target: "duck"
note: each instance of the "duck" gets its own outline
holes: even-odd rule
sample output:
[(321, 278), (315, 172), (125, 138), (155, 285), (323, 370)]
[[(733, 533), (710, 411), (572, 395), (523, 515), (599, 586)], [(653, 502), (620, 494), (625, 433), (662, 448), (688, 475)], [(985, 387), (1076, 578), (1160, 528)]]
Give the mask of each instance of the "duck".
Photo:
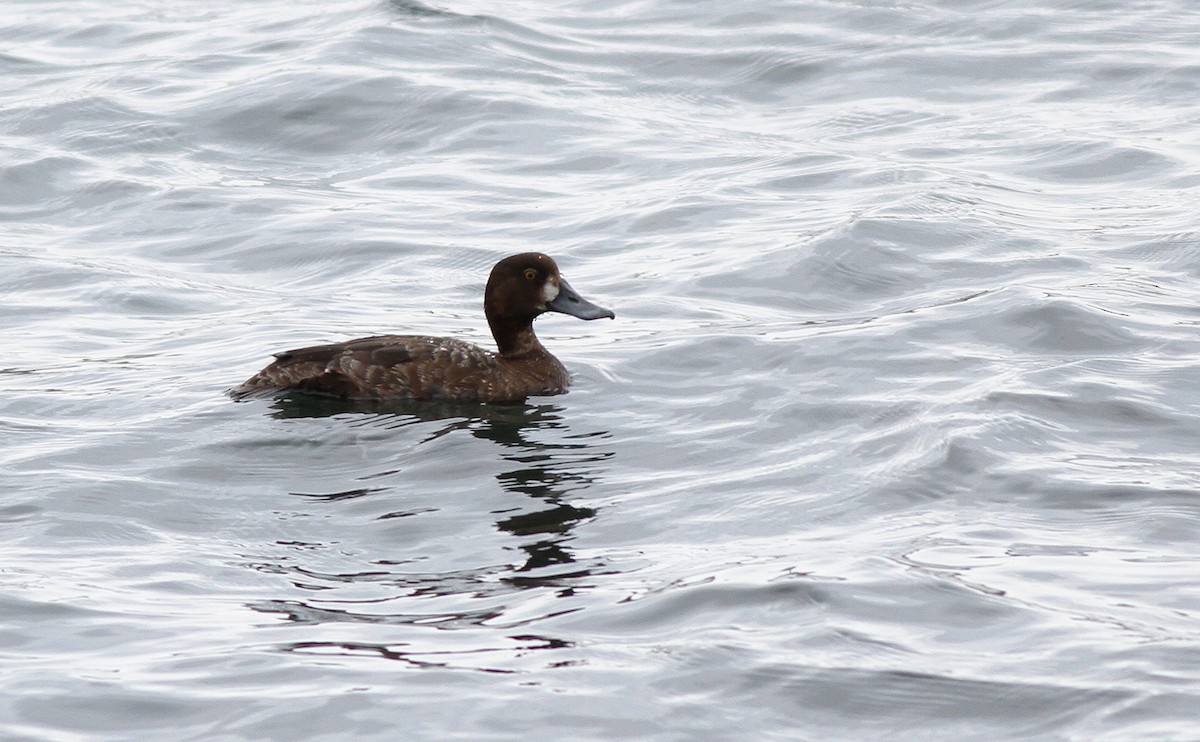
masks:
[(570, 375), (562, 363), (544, 347), (533, 331), (533, 321), (543, 313), (557, 312), (585, 320), (615, 319), (615, 313), (581, 297), (562, 276), (555, 261), (544, 253), (530, 252), (508, 256), (494, 265), (484, 291), (484, 313), (498, 352), (455, 338), (418, 335), (380, 335), (274, 353), (274, 361), (229, 392), (236, 399), (277, 394), (291, 390), (344, 399), (391, 400), (431, 400), (473, 403), (520, 402), (530, 396), (565, 394), (570, 384)]

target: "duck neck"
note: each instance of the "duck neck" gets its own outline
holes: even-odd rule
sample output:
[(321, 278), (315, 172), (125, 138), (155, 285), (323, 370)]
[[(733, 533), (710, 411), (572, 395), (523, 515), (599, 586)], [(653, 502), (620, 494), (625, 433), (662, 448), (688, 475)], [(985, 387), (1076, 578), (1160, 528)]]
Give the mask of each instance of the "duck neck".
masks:
[(501, 356), (508, 358), (517, 358), (546, 352), (533, 331), (532, 318), (525, 320), (516, 320), (488, 315), (489, 326)]

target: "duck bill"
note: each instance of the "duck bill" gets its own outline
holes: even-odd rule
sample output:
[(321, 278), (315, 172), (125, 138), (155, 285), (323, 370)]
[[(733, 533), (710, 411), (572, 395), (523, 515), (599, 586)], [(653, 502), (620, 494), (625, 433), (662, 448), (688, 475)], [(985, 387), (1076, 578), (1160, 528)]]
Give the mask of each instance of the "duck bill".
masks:
[(582, 297), (564, 280), (560, 278), (558, 295), (552, 300), (546, 304), (547, 310), (567, 314), (585, 320), (591, 320), (606, 318), (614, 319), (615, 315), (612, 311), (591, 303)]

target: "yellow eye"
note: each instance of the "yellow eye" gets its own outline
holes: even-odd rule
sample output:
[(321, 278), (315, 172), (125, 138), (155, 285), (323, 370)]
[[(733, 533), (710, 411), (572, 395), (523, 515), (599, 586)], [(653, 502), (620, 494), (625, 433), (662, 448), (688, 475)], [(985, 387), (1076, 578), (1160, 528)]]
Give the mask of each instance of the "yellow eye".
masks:
[(538, 276), (537, 270), (529, 268), (524, 271), (524, 275), (527, 280), (532, 282), (536, 280)]

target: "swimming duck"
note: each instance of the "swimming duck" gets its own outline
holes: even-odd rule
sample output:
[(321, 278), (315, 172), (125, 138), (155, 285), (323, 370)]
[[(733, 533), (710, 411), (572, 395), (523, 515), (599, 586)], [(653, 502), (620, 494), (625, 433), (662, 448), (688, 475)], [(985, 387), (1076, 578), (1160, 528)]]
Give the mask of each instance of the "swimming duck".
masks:
[(494, 266), (485, 288), (484, 311), (499, 352), (494, 353), (476, 345), (453, 338), (409, 335), (381, 335), (275, 353), (275, 360), (231, 392), (236, 398), (292, 390), (350, 399), (402, 399), (471, 402), (514, 402), (533, 395), (551, 395), (566, 392), (571, 378), (562, 363), (545, 349), (532, 330), (533, 319), (546, 312), (560, 312), (586, 320), (615, 317), (613, 312), (585, 300), (563, 279), (554, 260), (541, 253), (523, 253), (504, 258)]

